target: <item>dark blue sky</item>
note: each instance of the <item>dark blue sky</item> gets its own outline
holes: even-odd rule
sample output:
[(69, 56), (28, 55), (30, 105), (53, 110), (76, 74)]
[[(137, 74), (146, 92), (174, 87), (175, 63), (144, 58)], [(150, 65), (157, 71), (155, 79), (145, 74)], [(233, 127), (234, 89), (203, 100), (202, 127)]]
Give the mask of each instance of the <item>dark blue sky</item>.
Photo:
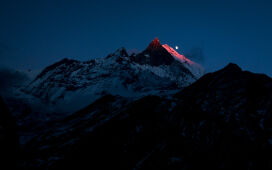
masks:
[(174, 0), (155, 1), (139, 0), (135, 1), (115, 0), (91, 0), (87, 1), (79, 0), (72, 1), (64, 0), (40, 0), (28, 1), (2, 0), (0, 6), (0, 65), (21, 69), (40, 69), (65, 57), (81, 60), (87, 60), (98, 57), (103, 57), (121, 47), (140, 51), (144, 49), (153, 38), (158, 37), (162, 43), (166, 43), (172, 46), (178, 45), (181, 53), (189, 51), (195, 47), (202, 47), (205, 56), (202, 65), (209, 71), (213, 71), (222, 67), (230, 62), (236, 63), (244, 69), (256, 72), (262, 72), (272, 76), (272, 71), (271, 67), (272, 61), (271, 49), (272, 45), (272, 2), (267, 0), (243, 1), (220, 0), (216, 1), (192, 0)]

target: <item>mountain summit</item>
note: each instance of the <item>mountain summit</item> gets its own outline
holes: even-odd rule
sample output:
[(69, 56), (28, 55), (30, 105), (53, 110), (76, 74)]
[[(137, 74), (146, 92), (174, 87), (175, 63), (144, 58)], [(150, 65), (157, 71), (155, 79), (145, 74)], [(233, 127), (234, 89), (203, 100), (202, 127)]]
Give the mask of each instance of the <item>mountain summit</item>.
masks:
[(162, 45), (160, 43), (159, 39), (156, 37), (149, 45), (147, 48), (147, 49), (152, 50), (154, 50), (159, 49)]
[(139, 63), (140, 64), (147, 64), (153, 66), (165, 65), (169, 65), (173, 63), (174, 59), (171, 55), (161, 44), (158, 38), (155, 38), (144, 51), (139, 54), (135, 57), (135, 62)]
[(135, 62), (139, 63), (140, 64), (148, 64), (152, 66), (168, 65), (172, 65), (173, 63), (180, 64), (191, 72), (194, 76), (199, 78), (199, 77), (203, 75), (204, 71), (204, 69), (198, 64), (185, 57), (185, 56), (180, 54), (167, 44), (162, 45), (159, 40), (158, 38), (155, 38), (143, 52), (139, 54), (135, 57)]

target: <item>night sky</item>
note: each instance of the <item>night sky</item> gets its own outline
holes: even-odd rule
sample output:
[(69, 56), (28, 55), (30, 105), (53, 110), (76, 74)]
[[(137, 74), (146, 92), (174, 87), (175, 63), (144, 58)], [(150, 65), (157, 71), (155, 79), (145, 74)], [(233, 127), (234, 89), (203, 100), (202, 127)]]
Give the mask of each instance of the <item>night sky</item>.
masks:
[(123, 46), (130, 51), (141, 51), (157, 36), (162, 43), (166, 43), (171, 46), (179, 45), (179, 53), (188, 53), (193, 49), (202, 49), (204, 57), (196, 58), (208, 71), (213, 71), (221, 68), (230, 62), (236, 63), (243, 68), (254, 72), (265, 73), (272, 76), (272, 71), (271, 67), (272, 61), (271, 49), (272, 45), (272, 2), (268, 0), (242, 1), (220, 0), (216, 1), (196, 0), (174, 1), (170, 0), (156, 1), (139, 0), (135, 1), (121, 0), (95, 0), (83, 1), (77, 0), (73, 1), (63, 0), (20, 0), (16, 1), (10, 0), (0, 0), (0, 66), (22, 69), (40, 70), (46, 66), (66, 57), (81, 60), (87, 60), (99, 57), (104, 57), (118, 48)]

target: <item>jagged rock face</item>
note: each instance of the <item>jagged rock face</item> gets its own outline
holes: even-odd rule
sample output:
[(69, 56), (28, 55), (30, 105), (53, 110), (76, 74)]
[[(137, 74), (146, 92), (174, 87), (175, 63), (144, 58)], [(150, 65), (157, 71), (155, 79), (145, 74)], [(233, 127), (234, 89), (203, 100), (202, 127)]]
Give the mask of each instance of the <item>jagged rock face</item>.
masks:
[(5, 168), (5, 167), (12, 168), (16, 168), (17, 165), (18, 167), (19, 150), (19, 146), (17, 132), (15, 121), (1, 97), (0, 98), (0, 152), (0, 167)]
[(38, 136), (26, 147), (26, 151), (33, 154), (27, 162), (34, 166), (36, 161), (44, 163), (37, 165), (59, 169), (64, 168), (93, 168), (98, 167), (102, 168), (131, 169), (198, 169), (202, 168), (215, 169), (271, 169), (272, 151), (272, 79), (264, 75), (256, 74), (241, 70), (238, 66), (231, 64), (223, 69), (216, 72), (207, 74), (191, 85), (173, 96), (162, 97), (156, 96), (148, 96), (135, 101), (129, 101), (123, 97), (106, 96), (84, 109), (66, 118), (48, 126), (49, 130)]

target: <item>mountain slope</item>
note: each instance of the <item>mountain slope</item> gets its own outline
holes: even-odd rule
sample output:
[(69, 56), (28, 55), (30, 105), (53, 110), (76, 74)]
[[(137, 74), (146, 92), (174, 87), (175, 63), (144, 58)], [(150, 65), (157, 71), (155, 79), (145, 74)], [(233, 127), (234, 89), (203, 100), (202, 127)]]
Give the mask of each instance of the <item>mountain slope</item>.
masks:
[[(197, 81), (174, 95), (164, 96), (147, 96), (135, 101), (128, 101), (123, 97), (106, 96), (84, 109), (79, 111), (64, 119), (48, 126), (48, 131), (35, 138), (26, 146), (25, 150), (35, 156), (28, 160), (34, 166), (36, 160), (43, 160), (42, 166), (59, 169), (64, 168), (93, 167), (125, 169), (201, 169), (205, 168), (212, 169), (271, 169), (272, 137), (272, 79), (264, 75), (242, 71), (236, 64), (230, 64), (223, 69), (213, 73), (206, 74)], [(61, 136), (55, 129), (61, 129)]]

